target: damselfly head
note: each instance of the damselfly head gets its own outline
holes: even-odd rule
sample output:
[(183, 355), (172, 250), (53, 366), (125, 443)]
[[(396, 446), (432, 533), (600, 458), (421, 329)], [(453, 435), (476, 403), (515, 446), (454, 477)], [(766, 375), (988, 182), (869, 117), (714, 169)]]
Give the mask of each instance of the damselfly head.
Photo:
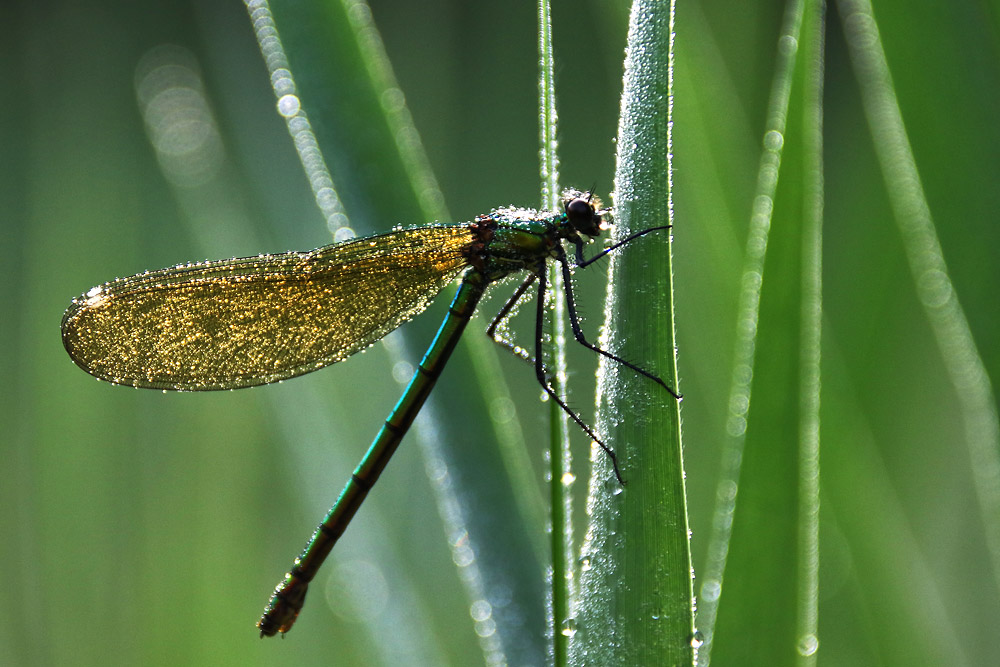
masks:
[(578, 233), (593, 237), (599, 236), (603, 228), (601, 216), (597, 209), (600, 205), (600, 201), (590, 193), (585, 194), (574, 190), (567, 190), (564, 194), (564, 206), (567, 219), (574, 230)]

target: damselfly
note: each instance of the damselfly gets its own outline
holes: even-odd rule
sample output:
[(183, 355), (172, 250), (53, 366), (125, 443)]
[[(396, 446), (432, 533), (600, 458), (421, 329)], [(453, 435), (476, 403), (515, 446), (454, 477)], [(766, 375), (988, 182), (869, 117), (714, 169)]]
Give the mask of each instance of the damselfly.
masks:
[(573, 298), (570, 261), (563, 242), (573, 245), (575, 265), (582, 268), (644, 234), (670, 227), (656, 227), (635, 233), (585, 260), (582, 248), (605, 229), (600, 203), (590, 195), (571, 190), (564, 193), (562, 210), (553, 212), (501, 207), (466, 224), (418, 226), (334, 244), (314, 250), (182, 265), (116, 280), (94, 288), (73, 301), (62, 319), (62, 341), (73, 360), (87, 372), (109, 382), (137, 387), (189, 391), (225, 390), (267, 384), (307, 373), (341, 360), (369, 346), (422, 311), (443, 288), (461, 274), (461, 282), (445, 318), (404, 393), (336, 501), (272, 596), (257, 624), (262, 637), (289, 631), (303, 605), (308, 585), (380, 475), (429, 394), (484, 293), (491, 284), (520, 271), (528, 274), (488, 327), (487, 335), (529, 361), (532, 355), (497, 336), (497, 331), (532, 285), (538, 289), (533, 366), (542, 389), (610, 456), (618, 481), (623, 481), (616, 456), (552, 388), (543, 360), (543, 326), (548, 260), (555, 260), (561, 269), (569, 320), (577, 342), (659, 384), (677, 399), (681, 397), (658, 377), (588, 342), (580, 327)]

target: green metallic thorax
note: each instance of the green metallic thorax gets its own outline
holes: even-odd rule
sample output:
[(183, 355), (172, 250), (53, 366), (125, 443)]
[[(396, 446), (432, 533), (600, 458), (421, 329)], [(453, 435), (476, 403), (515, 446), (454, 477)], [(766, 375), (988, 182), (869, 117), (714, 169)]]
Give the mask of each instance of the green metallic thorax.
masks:
[(510, 208), (496, 210), (486, 215), (480, 216), (470, 225), (477, 240), (474, 256), (469, 258), (474, 270), (481, 273), (486, 282), (490, 283), (522, 270), (533, 271), (551, 257), (555, 256), (555, 248), (563, 238), (576, 242), (580, 240), (579, 234), (567, 224), (565, 214), (544, 214), (534, 210)]

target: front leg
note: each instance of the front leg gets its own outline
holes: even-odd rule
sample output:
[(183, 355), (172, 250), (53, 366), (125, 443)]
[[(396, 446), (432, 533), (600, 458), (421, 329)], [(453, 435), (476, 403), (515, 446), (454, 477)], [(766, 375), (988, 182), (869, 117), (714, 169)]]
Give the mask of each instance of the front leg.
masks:
[[(676, 392), (657, 376), (611, 353), (601, 349), (586, 340), (575, 309), (575, 302), (572, 290), (571, 273), (565, 250), (557, 254), (557, 260), (561, 267), (568, 314), (574, 337), (577, 342), (591, 350), (632, 370), (656, 382), (669, 392), (675, 399), (679, 400), (683, 397)], [(603, 253), (587, 261), (586, 265), (607, 253)], [(625, 240), (629, 240), (647, 232), (642, 232)], [(607, 250), (614, 249), (622, 244), (618, 243)]]
[(649, 228), (632, 234), (620, 241), (602, 250), (592, 257), (588, 259), (583, 258), (583, 242), (579, 241), (575, 243), (575, 258), (577, 267), (584, 267), (600, 259), (629, 242), (647, 234), (651, 232), (672, 229), (671, 225)]

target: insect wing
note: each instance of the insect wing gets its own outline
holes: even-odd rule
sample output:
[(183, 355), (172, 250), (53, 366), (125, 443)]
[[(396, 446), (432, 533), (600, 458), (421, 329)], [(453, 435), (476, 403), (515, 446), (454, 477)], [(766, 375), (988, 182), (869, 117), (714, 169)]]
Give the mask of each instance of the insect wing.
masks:
[(189, 390), (221, 390), (265, 384), (300, 375), (341, 360), (368, 346), (425, 309), (438, 292), (468, 264), (463, 252), (472, 239), (466, 225), (433, 225), (402, 230), (327, 246), (305, 253), (288, 253), (184, 265), (120, 279), (95, 288), (75, 300), (64, 315), (62, 327), (64, 345), (75, 362), (91, 374), (114, 383), (150, 388)]

